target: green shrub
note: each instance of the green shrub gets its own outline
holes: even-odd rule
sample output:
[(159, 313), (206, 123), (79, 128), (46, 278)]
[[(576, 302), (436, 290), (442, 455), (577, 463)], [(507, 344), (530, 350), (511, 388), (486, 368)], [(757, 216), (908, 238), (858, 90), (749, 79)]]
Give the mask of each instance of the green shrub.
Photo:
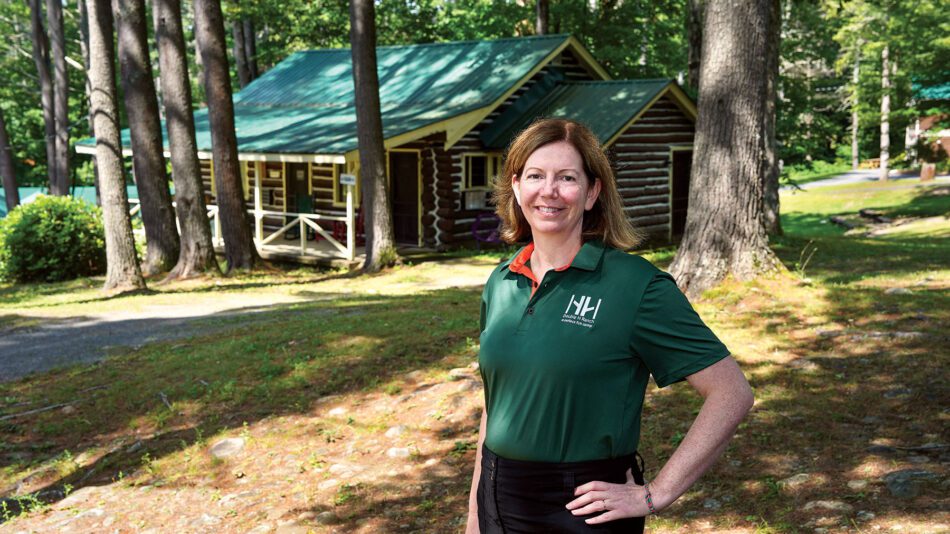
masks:
[(18, 282), (57, 281), (104, 273), (106, 265), (104, 231), (100, 209), (84, 201), (70, 197), (41, 196), (32, 203), (21, 205), (10, 212), (5, 219), (0, 219), (0, 279)]

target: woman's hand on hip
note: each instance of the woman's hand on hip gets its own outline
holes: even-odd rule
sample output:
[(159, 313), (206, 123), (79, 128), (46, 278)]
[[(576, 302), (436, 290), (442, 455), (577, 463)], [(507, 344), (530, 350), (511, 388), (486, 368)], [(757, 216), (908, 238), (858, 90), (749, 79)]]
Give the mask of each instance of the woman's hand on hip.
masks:
[(626, 473), (627, 482), (623, 484), (616, 484), (598, 481), (593, 481), (575, 488), (575, 499), (565, 506), (576, 516), (597, 513), (601, 514), (584, 521), (589, 524), (596, 524), (629, 517), (642, 517), (648, 515), (650, 511), (646, 502), (646, 487), (635, 483), (632, 472), (629, 468)]

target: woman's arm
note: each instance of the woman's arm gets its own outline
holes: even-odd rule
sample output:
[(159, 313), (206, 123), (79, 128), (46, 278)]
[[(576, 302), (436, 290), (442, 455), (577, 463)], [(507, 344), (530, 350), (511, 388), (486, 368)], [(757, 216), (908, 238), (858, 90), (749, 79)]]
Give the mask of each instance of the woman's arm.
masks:
[(486, 430), (487, 418), (485, 409), (483, 409), (480, 422), (479, 435), (477, 441), (475, 464), (470, 492), (468, 519), (466, 529), (466, 534), (479, 534), (477, 499), (477, 491), (481, 468), (482, 446)]
[[(708, 470), (725, 449), (740, 422), (755, 402), (750, 387), (734, 358), (728, 357), (688, 377), (687, 380), (705, 400), (699, 413), (682, 442), (654, 480), (648, 484), (656, 511), (667, 507), (686, 491), (698, 478)], [(647, 516), (650, 512), (645, 499), (646, 488), (635, 484), (628, 475), (628, 484), (611, 484), (603, 482), (591, 482), (575, 489), (576, 499), (566, 506), (576, 515), (585, 515), (597, 512), (605, 512), (586, 521), (592, 525), (621, 518)]]

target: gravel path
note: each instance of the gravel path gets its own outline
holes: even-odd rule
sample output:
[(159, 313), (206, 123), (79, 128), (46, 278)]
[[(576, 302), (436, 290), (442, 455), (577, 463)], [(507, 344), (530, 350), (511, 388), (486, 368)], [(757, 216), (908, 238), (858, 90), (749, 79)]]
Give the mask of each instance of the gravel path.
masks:
[[(294, 294), (279, 291), (267, 292), (228, 292), (207, 296), (197, 296), (187, 304), (165, 305), (152, 304), (135, 311), (100, 313), (88, 313), (81, 316), (54, 318), (17, 310), (12, 312), (27, 319), (37, 319), (37, 325), (6, 330), (0, 329), (0, 382), (12, 381), (30, 374), (68, 365), (97, 362), (108, 356), (111, 349), (122, 347), (138, 347), (155, 342), (189, 338), (218, 332), (225, 333), (241, 327), (247, 314), (277, 311), (290, 303), (313, 302), (336, 298), (352, 289), (350, 285), (341, 285), (336, 293), (324, 293), (299, 290)], [(422, 265), (411, 268), (412, 277), (401, 281), (397, 272), (370, 279), (384, 284), (392, 279), (391, 287), (401, 291), (434, 290), (451, 287), (473, 287), (482, 285), (494, 266), (493, 262), (473, 262), (467, 259), (451, 259)], [(360, 280), (342, 284), (364, 285)]]
[(197, 335), (227, 331), (241, 326), (241, 316), (272, 309), (278, 305), (305, 300), (287, 295), (258, 295), (237, 294), (224, 296), (209, 302), (202, 302), (184, 306), (153, 306), (134, 313), (95, 314), (68, 318), (55, 318), (37, 317), (42, 323), (36, 326), (4, 332), (0, 330), (0, 382), (10, 381), (37, 372), (79, 363), (93, 363), (106, 357), (111, 349), (118, 347), (136, 347), (160, 341), (189, 338)]

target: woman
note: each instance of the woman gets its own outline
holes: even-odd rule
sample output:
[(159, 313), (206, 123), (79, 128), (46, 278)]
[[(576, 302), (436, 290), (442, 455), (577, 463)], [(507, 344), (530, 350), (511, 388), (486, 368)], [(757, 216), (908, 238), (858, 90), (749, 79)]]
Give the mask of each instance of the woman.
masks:
[[(467, 532), (642, 532), (645, 516), (665, 509), (715, 462), (754, 400), (748, 384), (726, 348), (694, 312), (670, 276), (637, 256), (622, 252), (636, 244), (637, 236), (624, 214), (611, 167), (595, 136), (584, 126), (568, 120), (549, 119), (536, 122), (514, 139), (506, 157), (503, 177), (496, 185), (495, 198), (506, 242), (529, 241), (513, 258), (496, 268), (485, 287), (481, 307), (480, 367), (485, 386), (486, 405), (481, 421)], [(646, 482), (636, 459), (642, 403), (650, 374), (661, 388), (684, 379), (704, 397), (704, 404), (684, 440), (653, 480)]]

